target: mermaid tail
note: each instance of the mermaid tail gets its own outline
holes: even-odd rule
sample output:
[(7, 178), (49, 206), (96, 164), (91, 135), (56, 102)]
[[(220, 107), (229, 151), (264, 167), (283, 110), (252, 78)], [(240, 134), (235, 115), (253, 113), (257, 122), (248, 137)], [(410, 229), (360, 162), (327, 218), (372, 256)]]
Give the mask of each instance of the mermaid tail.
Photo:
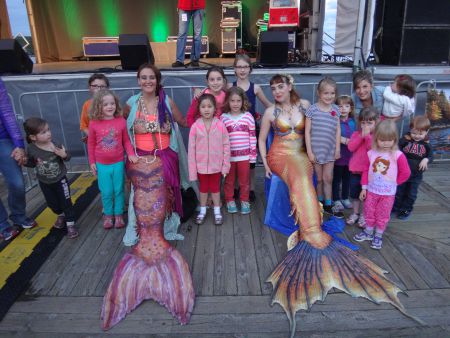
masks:
[(152, 164), (142, 160), (135, 164), (130, 164), (128, 170), (134, 189), (134, 207), (139, 235), (139, 241), (130, 252), (125, 254), (116, 269), (103, 300), (101, 317), (103, 321), (102, 327), (106, 331), (116, 324), (132, 311), (144, 300), (151, 299), (166, 307), (171, 314), (182, 324), (188, 324), (193, 307), (195, 296), (190, 271), (188, 265), (180, 253), (175, 249), (164, 239), (163, 230), (164, 219), (172, 204), (170, 200), (172, 195), (164, 181), (160, 160), (158, 156)]
[(322, 208), (317, 199), (316, 193), (312, 183), (313, 168), (305, 153), (302, 142), (303, 135), (293, 132), (281, 137), (276, 137), (270, 149), (267, 159), (272, 172), (281, 177), (289, 188), (292, 214), (297, 223), (301, 225), (299, 231), (293, 233), (288, 240), (289, 251), (282, 261), (278, 264), (267, 280), (273, 285), (272, 304), (276, 303), (280, 304), (286, 313), (290, 323), (291, 337), (294, 336), (296, 327), (295, 314), (300, 309), (307, 310), (318, 300), (323, 301), (331, 288), (335, 287), (354, 297), (364, 297), (376, 303), (385, 302), (392, 304), (404, 314), (422, 323), (421, 321), (408, 315), (396, 295), (403, 291), (384, 276), (385, 271), (367, 259), (360, 256), (342, 244), (334, 240), (322, 230)]

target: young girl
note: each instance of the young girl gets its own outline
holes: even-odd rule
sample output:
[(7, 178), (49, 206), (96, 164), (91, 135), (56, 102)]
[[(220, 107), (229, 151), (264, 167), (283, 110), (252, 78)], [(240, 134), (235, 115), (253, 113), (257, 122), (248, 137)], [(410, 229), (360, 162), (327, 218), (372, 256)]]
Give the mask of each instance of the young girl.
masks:
[(379, 113), (377, 109), (373, 107), (366, 107), (361, 110), (357, 118), (357, 126), (358, 130), (353, 133), (347, 145), (352, 155), (349, 162), (350, 178), (350, 197), (352, 200), (353, 212), (347, 219), (347, 224), (352, 225), (358, 222), (358, 227), (365, 228), (365, 223), (364, 216), (360, 214), (361, 203), (359, 197), (361, 190), (361, 177), (364, 167), (364, 161), (368, 150), (370, 150), (372, 145), (372, 134), (375, 128), (376, 123), (379, 118)]
[[(339, 119), (340, 115), (339, 108), (334, 104), (336, 96), (336, 83), (332, 78), (326, 77), (319, 82), (317, 90), (318, 102), (312, 105), (306, 112), (305, 131), (305, 138), (308, 157), (314, 165), (314, 169), (317, 177), (317, 186), (316, 188), (319, 201), (323, 204), (324, 211), (333, 215), (332, 206), (332, 182), (334, 161), (340, 158), (340, 139), (341, 135)], [(343, 217), (343, 214), (335, 213), (335, 216)]]
[(212, 94), (214, 96), (216, 103), (216, 108), (215, 115), (218, 119), (222, 113), (222, 108), (225, 98), (226, 78), (223, 69), (218, 67), (212, 67), (206, 72), (207, 88), (202, 91), (196, 92), (193, 100), (188, 111), (186, 116), (188, 127), (191, 127), (196, 120), (196, 119), (200, 117), (199, 113), (197, 109), (198, 105), (198, 98), (201, 94), (206, 93)]
[(114, 226), (122, 229), (125, 225), (123, 218), (124, 202), (124, 147), (131, 163), (136, 163), (138, 159), (134, 152), (128, 136), (125, 119), (121, 116), (121, 112), (118, 99), (110, 90), (101, 90), (95, 94), (92, 105), (89, 128), (88, 145), (89, 164), (94, 175), (98, 175), (98, 182), (104, 210), (103, 225), (104, 229), (110, 229)]
[(347, 145), (356, 127), (353, 117), (353, 112), (354, 106), (353, 101), (349, 95), (342, 95), (337, 98), (336, 103), (338, 106), (341, 114), (340, 117), (340, 128), (341, 132), (340, 143), (340, 151), (341, 157), (335, 161), (333, 172), (333, 181), (332, 185), (334, 206), (334, 211), (337, 212), (344, 210), (344, 208), (351, 208), (352, 204), (348, 198), (349, 196), (350, 179), (349, 162), (351, 156), (351, 152), (348, 149)]
[(95, 94), (97, 92), (103, 89), (109, 88), (109, 80), (104, 74), (100, 73), (93, 73), (88, 80), (89, 93), (92, 97), (85, 101), (82, 107), (81, 115), (80, 120), (80, 130), (83, 134), (82, 141), (86, 143), (87, 141), (89, 122), (90, 122), (89, 117), (89, 112), (92, 102), (92, 98)]
[(415, 99), (416, 87), (415, 82), (411, 76), (403, 74), (396, 76), (393, 83), (385, 88), (383, 93), (384, 101), (382, 115), (382, 119), (392, 119), (396, 121), (400, 120), (404, 117), (408, 117), (415, 112)]
[(382, 246), (382, 236), (390, 219), (390, 214), (394, 203), (397, 186), (406, 181), (410, 175), (410, 170), (406, 156), (397, 148), (398, 136), (395, 124), (393, 121), (386, 120), (379, 123), (375, 129), (372, 145), (372, 149), (368, 151), (365, 159), (363, 172), (361, 181), (362, 187), (360, 198), (364, 203), (364, 211), (366, 226), (364, 230), (358, 234), (354, 236), (354, 240), (360, 242), (368, 240), (372, 241), (371, 247), (379, 250)]
[[(260, 119), (260, 115), (256, 111), (256, 97), (260, 100), (264, 107), (267, 108), (272, 105), (265, 95), (260, 86), (250, 81), (249, 76), (252, 71), (252, 66), (250, 57), (246, 54), (237, 54), (235, 58), (233, 66), (236, 78), (236, 81), (228, 84), (228, 88), (233, 86), (242, 88), (247, 96), (249, 103), (249, 108), (248, 110), (252, 115), (256, 123)], [(250, 169), (250, 201), (253, 202), (256, 198), (254, 190), (255, 184), (255, 163), (252, 163)], [(258, 137), (258, 127), (256, 124), (256, 133)]]
[(226, 176), (230, 169), (230, 146), (228, 133), (223, 123), (215, 116), (216, 108), (216, 103), (213, 94), (202, 94), (198, 100), (198, 110), (201, 117), (192, 125), (189, 136), (189, 148), (188, 152), (189, 174), (190, 181), (194, 181), (198, 179), (199, 183), (200, 197), (200, 211), (196, 219), (196, 223), (200, 225), (204, 222), (206, 215), (206, 205), (209, 191), (211, 193), (214, 206), (214, 221), (215, 225), (220, 225), (224, 222), (220, 209), (220, 183), (221, 175)]
[(250, 164), (255, 163), (257, 154), (256, 151), (256, 139), (255, 122), (252, 115), (248, 111), (249, 104), (244, 91), (238, 87), (231, 87), (228, 91), (226, 96), (224, 109), (225, 113), (222, 116), (222, 120), (226, 127), (229, 134), (230, 141), (231, 157), (230, 156), (231, 167), (229, 175), (225, 178), (224, 188), (225, 198), (227, 205), (227, 212), (234, 213), (238, 212), (234, 197), (234, 183), (237, 176), (239, 182), (241, 206), (241, 214), (246, 214), (250, 213), (249, 193), (250, 187)]
[(70, 188), (66, 177), (67, 171), (64, 161), (68, 161), (71, 157), (62, 145), (56, 145), (52, 140), (52, 136), (47, 121), (38, 117), (33, 117), (26, 120), (24, 124), (24, 129), (27, 141), (30, 145), (28, 146), (27, 153), (28, 159), (25, 165), (29, 167), (35, 167), (38, 180), (48, 206), (58, 216), (53, 226), (58, 229), (62, 229), (65, 223), (67, 227), (67, 236), (72, 239), (77, 237), (78, 233), (75, 227), (75, 215), (71, 199)]

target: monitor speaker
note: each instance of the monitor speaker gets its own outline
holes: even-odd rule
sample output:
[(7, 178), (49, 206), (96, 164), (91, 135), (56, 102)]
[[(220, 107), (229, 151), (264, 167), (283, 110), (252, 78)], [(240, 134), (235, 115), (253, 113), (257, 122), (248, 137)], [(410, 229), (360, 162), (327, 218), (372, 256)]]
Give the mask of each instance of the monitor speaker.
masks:
[(33, 62), (17, 41), (14, 39), (0, 39), (0, 73), (31, 73), (33, 68)]
[(264, 31), (260, 33), (258, 51), (257, 59), (257, 63), (266, 66), (280, 66), (287, 65), (288, 61), (288, 50), (289, 40), (287, 31)]
[(122, 68), (124, 70), (137, 70), (139, 66), (145, 63), (149, 63), (154, 64), (155, 60), (148, 38), (147, 34), (120, 34), (119, 37), (119, 41), (118, 45), (120, 56)]

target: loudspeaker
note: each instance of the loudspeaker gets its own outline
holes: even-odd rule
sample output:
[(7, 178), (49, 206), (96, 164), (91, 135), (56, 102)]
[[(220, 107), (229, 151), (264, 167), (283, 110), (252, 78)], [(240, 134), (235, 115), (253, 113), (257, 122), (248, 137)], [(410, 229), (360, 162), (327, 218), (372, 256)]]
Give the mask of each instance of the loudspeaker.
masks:
[(124, 70), (137, 70), (139, 66), (145, 63), (149, 63), (154, 64), (155, 60), (148, 38), (147, 34), (119, 34), (119, 41), (118, 45), (120, 56), (122, 68)]
[(261, 65), (278, 66), (282, 66), (288, 64), (288, 50), (289, 40), (287, 31), (264, 31), (260, 32), (257, 60)]
[(2, 39), (0, 42), (0, 73), (31, 73), (33, 66), (33, 62), (15, 39)]
[(422, 0), (385, 0), (377, 2), (376, 15), (376, 20), (378, 27), (377, 39), (375, 43), (375, 51), (381, 63), (391, 65), (448, 65), (450, 61), (450, 14), (450, 0), (433, 0), (432, 4)]

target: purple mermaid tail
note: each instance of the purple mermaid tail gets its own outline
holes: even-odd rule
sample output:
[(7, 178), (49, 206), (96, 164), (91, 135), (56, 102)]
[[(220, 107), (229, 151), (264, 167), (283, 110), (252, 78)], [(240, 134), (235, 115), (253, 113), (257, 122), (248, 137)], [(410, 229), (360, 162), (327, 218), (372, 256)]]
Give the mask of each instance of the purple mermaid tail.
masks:
[[(165, 240), (163, 234), (163, 225), (166, 214), (171, 205), (171, 193), (164, 181), (160, 157), (153, 162), (141, 160), (137, 163), (129, 165), (128, 172), (134, 186), (134, 204), (140, 241), (130, 252), (126, 253), (118, 265), (103, 300), (101, 317), (103, 321), (102, 328), (107, 330), (114, 326), (146, 299), (152, 299), (165, 306), (172, 315), (182, 324), (188, 324), (193, 308), (195, 297), (190, 271), (188, 265), (180, 253)], [(153, 160), (153, 155), (148, 157)]]

